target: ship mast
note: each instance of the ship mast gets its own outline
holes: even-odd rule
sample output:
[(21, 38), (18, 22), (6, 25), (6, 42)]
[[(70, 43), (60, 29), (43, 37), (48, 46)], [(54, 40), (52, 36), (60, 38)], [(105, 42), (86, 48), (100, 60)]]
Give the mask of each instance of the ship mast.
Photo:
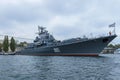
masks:
[(46, 28), (38, 25), (38, 33), (39, 35), (43, 33), (44, 33), (45, 29)]

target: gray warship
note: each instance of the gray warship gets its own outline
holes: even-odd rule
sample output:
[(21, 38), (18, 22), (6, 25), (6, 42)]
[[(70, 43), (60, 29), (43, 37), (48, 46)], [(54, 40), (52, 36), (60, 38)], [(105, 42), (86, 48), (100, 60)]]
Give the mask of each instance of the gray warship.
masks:
[(85, 37), (81, 38), (80, 37), (78, 38), (73, 38), (61, 41), (56, 40), (46, 29), (45, 27), (39, 26), (38, 27), (38, 35), (34, 41), (34, 42), (28, 45), (28, 46), (21, 50), (17, 52), (16, 53), (16, 54), (21, 55), (28, 55), (45, 56), (98, 56), (105, 47), (118, 35), (115, 34), (108, 34), (110, 35), (94, 38), (89, 38)]

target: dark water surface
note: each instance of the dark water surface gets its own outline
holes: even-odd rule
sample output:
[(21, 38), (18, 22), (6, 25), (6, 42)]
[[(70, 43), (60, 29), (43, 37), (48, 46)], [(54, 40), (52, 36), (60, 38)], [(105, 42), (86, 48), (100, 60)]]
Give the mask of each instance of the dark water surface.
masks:
[(120, 80), (120, 54), (110, 54), (108, 55), (101, 55), (101, 57), (75, 57), (71, 56), (67, 57), (63, 56), (29, 56), (11, 55), (0, 55), (0, 80)]

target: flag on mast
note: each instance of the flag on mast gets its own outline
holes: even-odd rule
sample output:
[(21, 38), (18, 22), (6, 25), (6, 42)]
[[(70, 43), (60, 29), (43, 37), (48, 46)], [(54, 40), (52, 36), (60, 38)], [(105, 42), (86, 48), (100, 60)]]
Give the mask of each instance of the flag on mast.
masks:
[(109, 27), (115, 27), (115, 23), (116, 25), (115, 21), (114, 23), (109, 25)]
[(114, 23), (109, 25), (110, 29), (111, 27), (115, 28), (113, 29), (113, 33), (116, 34), (115, 26), (116, 24), (114, 21)]

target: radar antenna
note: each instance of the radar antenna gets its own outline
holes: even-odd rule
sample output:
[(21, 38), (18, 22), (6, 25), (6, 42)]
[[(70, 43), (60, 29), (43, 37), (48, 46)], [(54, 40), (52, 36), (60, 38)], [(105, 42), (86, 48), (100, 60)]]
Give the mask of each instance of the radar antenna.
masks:
[(44, 32), (45, 29), (46, 28), (38, 25), (38, 34), (40, 34)]

